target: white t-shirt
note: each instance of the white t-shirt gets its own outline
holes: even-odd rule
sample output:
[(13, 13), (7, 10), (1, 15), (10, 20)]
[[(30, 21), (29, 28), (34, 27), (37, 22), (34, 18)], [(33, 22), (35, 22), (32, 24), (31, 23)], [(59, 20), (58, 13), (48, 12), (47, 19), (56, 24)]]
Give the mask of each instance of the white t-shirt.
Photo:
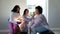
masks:
[(17, 18), (21, 15), (19, 13), (11, 12), (11, 13), (10, 17), (9, 22), (17, 24)]

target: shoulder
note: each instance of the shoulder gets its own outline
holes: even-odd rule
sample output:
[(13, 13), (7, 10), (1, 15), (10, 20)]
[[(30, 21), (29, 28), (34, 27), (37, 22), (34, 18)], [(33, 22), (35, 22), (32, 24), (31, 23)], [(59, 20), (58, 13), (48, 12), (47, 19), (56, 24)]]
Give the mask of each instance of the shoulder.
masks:
[(42, 14), (40, 14), (37, 19), (45, 19), (45, 16)]
[(40, 19), (45, 20), (46, 20), (46, 18), (42, 13), (40, 16)]
[(42, 14), (40, 14), (39, 17), (46, 17)]

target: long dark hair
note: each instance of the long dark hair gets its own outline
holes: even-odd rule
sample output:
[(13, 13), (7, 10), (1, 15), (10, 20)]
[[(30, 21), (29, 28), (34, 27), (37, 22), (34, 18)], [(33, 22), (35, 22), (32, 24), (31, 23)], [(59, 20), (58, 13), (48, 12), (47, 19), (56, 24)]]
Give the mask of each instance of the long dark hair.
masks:
[(15, 5), (13, 9), (12, 8), (12, 12), (20, 13), (18, 12), (20, 11), (16, 12), (18, 7), (20, 9), (19, 5)]
[(28, 9), (25, 9), (23, 15), (26, 15), (26, 11), (30, 12), (29, 11)]

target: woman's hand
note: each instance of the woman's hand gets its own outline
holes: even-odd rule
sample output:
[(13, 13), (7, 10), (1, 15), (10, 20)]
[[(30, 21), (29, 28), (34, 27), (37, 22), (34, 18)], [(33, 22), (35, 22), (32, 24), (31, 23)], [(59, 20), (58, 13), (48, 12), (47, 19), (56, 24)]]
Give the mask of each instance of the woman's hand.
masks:
[(24, 20), (22, 17), (18, 17), (17, 21), (18, 19), (21, 23), (25, 21)]
[(22, 24), (20, 26), (20, 30), (23, 30), (25, 26)]
[(25, 26), (24, 21), (25, 20), (21, 17), (18, 17), (18, 21), (19, 19), (21, 23), (20, 26), (20, 30), (23, 30)]
[(20, 30), (23, 30), (25, 26), (24, 21), (24, 19), (21, 20)]

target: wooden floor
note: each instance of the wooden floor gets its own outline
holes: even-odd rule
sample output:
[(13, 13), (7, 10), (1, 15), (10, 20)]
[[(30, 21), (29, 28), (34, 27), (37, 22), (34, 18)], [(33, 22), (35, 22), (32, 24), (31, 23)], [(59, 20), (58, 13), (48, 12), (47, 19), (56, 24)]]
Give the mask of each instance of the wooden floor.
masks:
[[(0, 34), (10, 34), (7, 32), (0, 32)], [(55, 34), (60, 34), (60, 31), (54, 31)], [(37, 34), (39, 34), (38, 32)]]

